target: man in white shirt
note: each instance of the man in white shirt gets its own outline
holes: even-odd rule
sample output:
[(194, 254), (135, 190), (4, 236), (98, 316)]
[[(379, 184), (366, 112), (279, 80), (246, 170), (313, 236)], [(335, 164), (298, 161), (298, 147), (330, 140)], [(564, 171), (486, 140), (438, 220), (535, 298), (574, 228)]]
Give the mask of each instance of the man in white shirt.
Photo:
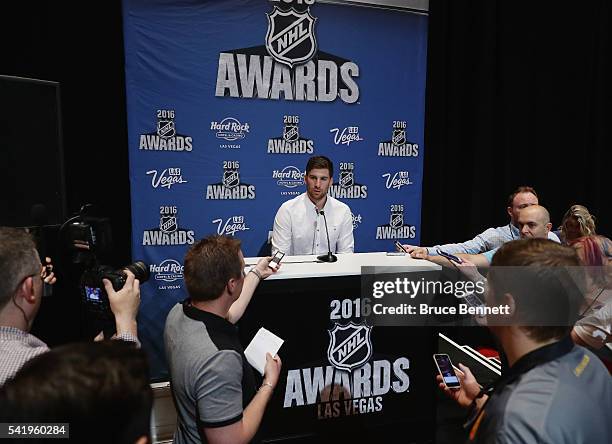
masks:
[(309, 159), (306, 169), (305, 180), (307, 191), (299, 196), (283, 203), (275, 216), (272, 240), (272, 252), (281, 251), (288, 255), (311, 255), (324, 254), (328, 252), (328, 244), (324, 217), (326, 220), (329, 233), (329, 249), (334, 253), (352, 253), (354, 249), (353, 229), (351, 212), (348, 206), (327, 194), (329, 188), (332, 183), (333, 165), (329, 158), (322, 156), (314, 156)]

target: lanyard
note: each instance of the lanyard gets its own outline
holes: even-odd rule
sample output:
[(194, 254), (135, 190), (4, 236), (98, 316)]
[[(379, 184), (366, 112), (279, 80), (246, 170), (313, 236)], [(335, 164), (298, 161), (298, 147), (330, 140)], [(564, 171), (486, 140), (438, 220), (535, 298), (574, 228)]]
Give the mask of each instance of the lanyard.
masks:
[(509, 223), (508, 227), (509, 227), (511, 238), (511, 240), (515, 240), (520, 238), (520, 231), (518, 237), (515, 237), (515, 233), (513, 229), (513, 228), (517, 228), (513, 226), (512, 223)]

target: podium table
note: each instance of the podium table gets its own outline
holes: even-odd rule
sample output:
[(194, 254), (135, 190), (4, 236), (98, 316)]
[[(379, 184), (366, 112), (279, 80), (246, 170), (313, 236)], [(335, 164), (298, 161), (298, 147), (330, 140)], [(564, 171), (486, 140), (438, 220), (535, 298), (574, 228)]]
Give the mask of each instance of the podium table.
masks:
[[(246, 346), (261, 326), (286, 340), (279, 352), (283, 365), (280, 379), (260, 430), (260, 438), (265, 442), (374, 442), (432, 442), (435, 426), (435, 377), (432, 356), (436, 348), (437, 334), (433, 329), (424, 327), (383, 327), (367, 325), (363, 318), (360, 297), (361, 267), (375, 267), (376, 273), (402, 273), (435, 271), (441, 269), (437, 264), (404, 256), (390, 256), (383, 252), (339, 255), (336, 263), (318, 263), (315, 256), (285, 256), (278, 272), (261, 283), (243, 317), (238, 323), (242, 343)], [(254, 265), (258, 258), (245, 258), (246, 265)]]
[[(338, 262), (331, 263), (318, 262), (315, 255), (285, 256), (277, 273), (271, 276), (262, 283), (281, 280), (349, 276), (360, 276), (362, 267), (380, 267), (383, 272), (387, 269), (392, 272), (413, 272), (433, 270), (440, 270), (441, 266), (425, 260), (414, 259), (407, 255), (390, 255), (384, 252), (373, 252), (369, 253), (338, 254)], [(259, 258), (245, 258), (245, 264), (254, 266)]]

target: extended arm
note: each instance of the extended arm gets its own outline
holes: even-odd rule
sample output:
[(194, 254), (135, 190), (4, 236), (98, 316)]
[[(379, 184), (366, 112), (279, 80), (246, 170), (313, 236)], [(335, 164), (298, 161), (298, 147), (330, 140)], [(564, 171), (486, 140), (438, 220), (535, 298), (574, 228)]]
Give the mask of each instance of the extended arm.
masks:
[(432, 247), (427, 247), (428, 253), (430, 255), (437, 255), (436, 249), (439, 249), (452, 254), (460, 253), (467, 254), (478, 254), (492, 249), (499, 246), (506, 240), (502, 232), (494, 228), (489, 228), (472, 239), (461, 243), (453, 243), (441, 245), (437, 245)]
[(252, 271), (248, 273), (244, 280), (243, 288), (239, 297), (230, 307), (227, 318), (229, 322), (234, 323), (238, 322), (244, 313), (260, 281), (266, 278), (277, 271), (270, 268), (268, 265), (272, 257), (262, 257)]

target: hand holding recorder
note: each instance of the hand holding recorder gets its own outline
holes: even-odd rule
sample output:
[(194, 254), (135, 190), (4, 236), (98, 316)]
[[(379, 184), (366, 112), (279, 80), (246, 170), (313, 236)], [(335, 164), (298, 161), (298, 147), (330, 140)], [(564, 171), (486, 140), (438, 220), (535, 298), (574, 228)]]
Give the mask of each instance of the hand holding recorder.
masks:
[(260, 281), (265, 279), (276, 272), (280, 266), (279, 261), (275, 261), (274, 266), (269, 265), (274, 261), (274, 257), (268, 256), (267, 257), (263, 257), (258, 260), (257, 264), (253, 267), (251, 271), (258, 277)]
[(277, 251), (270, 261), (268, 265), (268, 267), (272, 268), (273, 270), (277, 270), (280, 265), (280, 263), (286, 253), (279, 251)]

